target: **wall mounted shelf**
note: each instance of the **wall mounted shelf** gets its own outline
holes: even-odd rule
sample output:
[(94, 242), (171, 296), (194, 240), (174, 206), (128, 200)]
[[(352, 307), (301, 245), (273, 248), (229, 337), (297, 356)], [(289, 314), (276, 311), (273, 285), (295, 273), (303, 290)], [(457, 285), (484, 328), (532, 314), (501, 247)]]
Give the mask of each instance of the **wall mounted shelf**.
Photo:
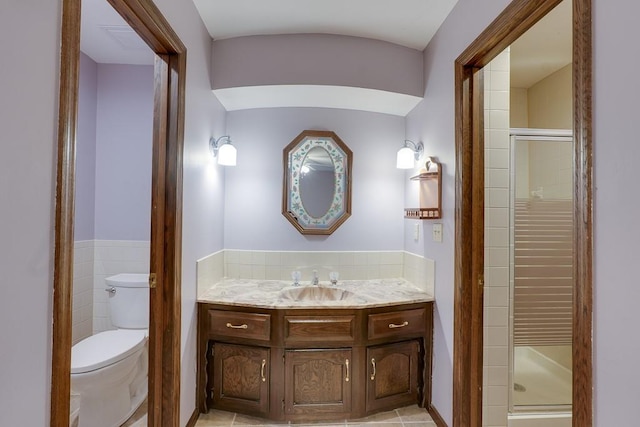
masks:
[(442, 170), (441, 163), (437, 162), (433, 157), (428, 157), (424, 168), (420, 170), (419, 174), (409, 178), (415, 181), (419, 181), (419, 203), (421, 205), (417, 208), (404, 208), (404, 218), (425, 220), (430, 219), (440, 219), (442, 216), (442, 208), (441, 204), (442, 194), (442, 185), (441, 178)]

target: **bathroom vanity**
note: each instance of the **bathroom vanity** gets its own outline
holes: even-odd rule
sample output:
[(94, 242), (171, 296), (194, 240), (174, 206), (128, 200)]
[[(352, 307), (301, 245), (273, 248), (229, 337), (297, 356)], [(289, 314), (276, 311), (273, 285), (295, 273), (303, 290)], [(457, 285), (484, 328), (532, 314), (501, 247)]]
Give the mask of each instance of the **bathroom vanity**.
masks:
[(377, 412), (417, 403), (423, 407), (430, 403), (433, 297), (404, 281), (387, 279), (378, 281), (347, 281), (336, 288), (328, 285), (297, 287), (285, 287), (283, 282), (238, 280), (227, 281), (215, 286), (198, 299), (198, 404), (201, 413), (213, 408), (242, 413), (280, 421), (322, 420), (358, 418)]

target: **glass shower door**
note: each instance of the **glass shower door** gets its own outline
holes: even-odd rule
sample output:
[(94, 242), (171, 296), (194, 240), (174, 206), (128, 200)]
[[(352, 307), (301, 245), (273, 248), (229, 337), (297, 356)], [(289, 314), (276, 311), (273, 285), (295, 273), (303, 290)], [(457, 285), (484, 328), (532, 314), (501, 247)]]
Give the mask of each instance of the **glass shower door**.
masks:
[(571, 131), (525, 129), (511, 136), (510, 234), (510, 257), (511, 379), (512, 387), (510, 401), (511, 412), (561, 410), (570, 410), (572, 394), (571, 356), (572, 352), (573, 236), (573, 153)]

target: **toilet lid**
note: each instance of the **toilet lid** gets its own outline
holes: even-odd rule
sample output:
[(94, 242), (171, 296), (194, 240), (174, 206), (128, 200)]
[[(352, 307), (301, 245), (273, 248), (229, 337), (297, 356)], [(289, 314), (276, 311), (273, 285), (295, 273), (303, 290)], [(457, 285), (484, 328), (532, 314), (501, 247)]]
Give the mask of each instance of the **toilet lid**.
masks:
[(71, 356), (71, 373), (83, 373), (92, 371), (115, 363), (134, 353), (138, 350), (143, 347), (146, 341), (147, 334), (147, 330), (132, 330), (120, 329), (118, 330), (111, 330), (98, 333), (83, 340), (72, 347)]

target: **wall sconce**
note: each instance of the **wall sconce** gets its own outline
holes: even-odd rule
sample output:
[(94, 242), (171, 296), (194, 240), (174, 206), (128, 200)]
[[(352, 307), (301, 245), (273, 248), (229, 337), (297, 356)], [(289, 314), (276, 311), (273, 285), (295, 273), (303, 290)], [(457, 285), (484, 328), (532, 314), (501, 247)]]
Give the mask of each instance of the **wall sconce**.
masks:
[(237, 152), (236, 148), (232, 145), (230, 137), (225, 135), (220, 137), (216, 139), (212, 137), (209, 142), (210, 150), (214, 157), (217, 157), (217, 163), (221, 165), (230, 166), (235, 166), (236, 164)]
[(402, 148), (398, 150), (397, 155), (397, 160), (396, 167), (400, 169), (410, 169), (414, 167), (416, 161), (418, 161), (422, 155), (424, 151), (424, 146), (422, 142), (415, 143), (409, 140), (405, 140)]

